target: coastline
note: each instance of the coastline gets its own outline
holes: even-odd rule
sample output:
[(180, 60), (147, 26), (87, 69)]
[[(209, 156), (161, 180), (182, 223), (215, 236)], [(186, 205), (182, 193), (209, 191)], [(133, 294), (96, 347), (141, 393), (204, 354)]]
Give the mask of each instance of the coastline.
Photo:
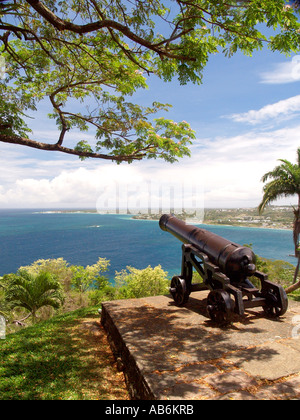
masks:
[[(207, 221), (199, 220), (187, 219), (184, 221), (188, 224), (200, 225), (207, 226), (226, 227), (230, 228), (231, 227), (243, 228), (267, 230), (271, 230), (288, 231), (292, 232), (293, 231), (292, 227), (288, 226), (267, 226), (261, 225), (259, 226), (251, 224), (238, 224), (230, 223), (232, 224), (226, 223), (214, 223)], [(130, 218), (134, 220), (153, 221), (157, 221), (160, 219), (149, 218), (135, 217)]]
[[(281, 220), (277, 221), (275, 217), (273, 221), (269, 215), (268, 217), (258, 216), (243, 216), (246, 220), (241, 220), (240, 216), (232, 216), (232, 213), (242, 209), (222, 210), (224, 209), (214, 209), (214, 213), (220, 214), (220, 212), (225, 212), (231, 214), (230, 219), (226, 217), (219, 219), (213, 220), (210, 218), (199, 219), (191, 217), (187, 217), (180, 213), (175, 215), (175, 216), (184, 220), (189, 224), (195, 224), (199, 225), (233, 227), (274, 230), (291, 231), (294, 229), (291, 220), (284, 222)], [(99, 212), (93, 209), (64, 209), (58, 210), (44, 210), (33, 212), (39, 214), (91, 214), (127, 216), (134, 220), (158, 221), (161, 215), (159, 214), (133, 214), (110, 212)], [(244, 213), (248, 211), (254, 211), (254, 209), (243, 209)], [(208, 213), (212, 212), (211, 208)]]
[(205, 222), (201, 223), (204, 225), (211, 226), (215, 226), (222, 227), (220, 226), (229, 227), (248, 228), (252, 229), (271, 230), (288, 231), (292, 232), (294, 230), (290, 227), (280, 227), (272, 226), (274, 227), (268, 226), (256, 226), (250, 225), (232, 224), (216, 224)]

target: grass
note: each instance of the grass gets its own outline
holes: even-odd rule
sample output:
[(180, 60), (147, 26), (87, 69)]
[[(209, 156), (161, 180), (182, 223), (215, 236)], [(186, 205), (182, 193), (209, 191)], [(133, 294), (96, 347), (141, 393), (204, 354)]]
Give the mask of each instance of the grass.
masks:
[(296, 301), (300, 301), (300, 289), (299, 289), (294, 292), (288, 295), (289, 298), (294, 300)]
[(104, 332), (99, 323), (99, 316), (96, 308), (85, 308), (56, 317), (7, 336), (5, 340), (0, 340), (0, 400), (113, 400), (118, 399), (123, 400), (130, 399), (124, 382), (123, 374), (118, 372)]

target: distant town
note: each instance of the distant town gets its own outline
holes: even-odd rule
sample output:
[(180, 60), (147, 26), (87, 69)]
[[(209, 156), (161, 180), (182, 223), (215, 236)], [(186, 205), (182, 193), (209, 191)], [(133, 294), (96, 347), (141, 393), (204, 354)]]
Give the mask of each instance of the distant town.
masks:
[(255, 227), (279, 229), (293, 229), (293, 222), (294, 218), (293, 209), (291, 206), (284, 207), (274, 206), (270, 206), (264, 211), (263, 215), (259, 216), (257, 208), (248, 208), (226, 209), (206, 209), (204, 215), (204, 224), (229, 225), (251, 227)]
[[(292, 207), (284, 206), (270, 206), (264, 211), (263, 215), (259, 216), (257, 208), (248, 208), (218, 209), (210, 208), (204, 210), (201, 222), (204, 224), (213, 225), (224, 225), (246, 227), (268, 228), (277, 229), (293, 229), (293, 211)], [(199, 217), (196, 217), (195, 212), (178, 212), (174, 211), (175, 216), (188, 222), (200, 222)], [(132, 217), (138, 219), (158, 220), (162, 214), (139, 214)]]

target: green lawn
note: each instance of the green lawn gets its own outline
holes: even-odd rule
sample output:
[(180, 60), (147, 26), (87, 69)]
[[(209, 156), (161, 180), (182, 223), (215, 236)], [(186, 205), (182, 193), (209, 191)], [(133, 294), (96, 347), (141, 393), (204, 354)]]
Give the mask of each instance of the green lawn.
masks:
[(104, 331), (99, 327), (99, 316), (96, 308), (86, 308), (55, 317), (49, 320), (7, 336), (5, 340), (0, 340), (0, 399), (30, 400), (77, 399), (129, 399), (124, 382), (123, 375), (117, 371), (112, 354), (109, 348)]

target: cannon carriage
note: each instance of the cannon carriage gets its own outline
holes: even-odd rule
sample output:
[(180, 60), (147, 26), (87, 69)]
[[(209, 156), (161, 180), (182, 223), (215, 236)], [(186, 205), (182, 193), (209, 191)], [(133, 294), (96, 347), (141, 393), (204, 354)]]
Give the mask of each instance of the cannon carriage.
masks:
[[(278, 317), (284, 315), (288, 308), (288, 300), (284, 289), (279, 285), (268, 280), (268, 275), (256, 270), (256, 257), (251, 249), (239, 245), (206, 230), (188, 224), (172, 215), (161, 215), (159, 223), (161, 229), (170, 233), (182, 242), (182, 263), (181, 274), (173, 277), (171, 281), (170, 292), (176, 304), (181, 307), (187, 302), (192, 291), (210, 290), (207, 300), (207, 312), (212, 320), (219, 323), (228, 322), (232, 313), (244, 315), (246, 308), (262, 307), (266, 315), (272, 317)], [(193, 283), (193, 276), (194, 270), (199, 274), (203, 281), (199, 283)], [(248, 278), (257, 277), (261, 284), (260, 288), (255, 287)]]

